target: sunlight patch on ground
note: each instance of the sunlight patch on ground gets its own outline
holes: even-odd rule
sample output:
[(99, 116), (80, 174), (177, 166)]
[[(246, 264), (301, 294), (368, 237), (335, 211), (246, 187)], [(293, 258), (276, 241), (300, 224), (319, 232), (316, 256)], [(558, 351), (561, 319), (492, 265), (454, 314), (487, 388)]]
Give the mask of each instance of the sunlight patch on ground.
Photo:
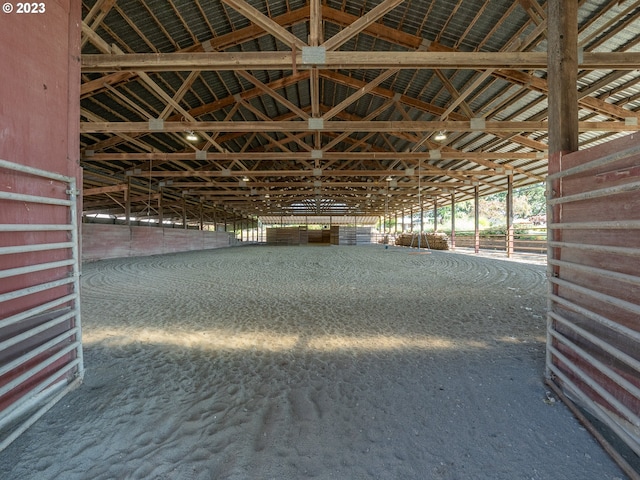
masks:
[(435, 336), (416, 335), (412, 336), (384, 335), (370, 335), (361, 337), (338, 335), (307, 336), (281, 334), (270, 332), (234, 332), (222, 330), (193, 331), (195, 332), (153, 330), (144, 328), (124, 331), (120, 329), (98, 329), (84, 334), (83, 343), (88, 346), (99, 344), (106, 347), (121, 347), (138, 344), (161, 345), (208, 350), (233, 351), (253, 351), (257, 350), (272, 352), (288, 351), (298, 348), (322, 352), (359, 351), (366, 352), (405, 350), (405, 349), (434, 350), (484, 349), (489, 347), (485, 342), (474, 340), (452, 340)]

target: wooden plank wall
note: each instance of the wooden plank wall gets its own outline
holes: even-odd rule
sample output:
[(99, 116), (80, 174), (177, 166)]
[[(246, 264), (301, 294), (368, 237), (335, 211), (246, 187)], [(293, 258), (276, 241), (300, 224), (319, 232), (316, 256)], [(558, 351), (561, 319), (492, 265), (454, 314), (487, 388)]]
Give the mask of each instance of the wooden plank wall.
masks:
[(82, 224), (82, 261), (93, 261), (102, 259), (153, 255), (185, 251), (223, 248), (238, 244), (231, 234), (224, 232), (216, 232), (195, 230), (165, 229), (154, 227), (146, 227), (103, 224)]
[(547, 376), (576, 402), (589, 410), (604, 422), (640, 456), (640, 194), (640, 134), (635, 134), (594, 148), (565, 155), (560, 159), (561, 171), (549, 177), (549, 185), (554, 185), (548, 195), (552, 220), (549, 226), (555, 233), (549, 244), (549, 276), (550, 284), (548, 330)]

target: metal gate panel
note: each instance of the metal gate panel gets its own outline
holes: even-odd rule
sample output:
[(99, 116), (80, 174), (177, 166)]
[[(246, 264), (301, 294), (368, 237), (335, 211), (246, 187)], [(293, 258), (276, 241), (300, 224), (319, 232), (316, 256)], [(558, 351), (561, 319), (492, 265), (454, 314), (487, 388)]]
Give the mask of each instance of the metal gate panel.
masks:
[(636, 454), (640, 454), (640, 136), (636, 134), (587, 150), (573, 153), (555, 158), (560, 170), (548, 176), (549, 243), (548, 250), (549, 298), (546, 375), (553, 384), (615, 432)]
[[(67, 393), (83, 380), (83, 365), (79, 292), (79, 264), (77, 194), (75, 178), (0, 160), (0, 177), (8, 180), (0, 184), (0, 203), (14, 207), (6, 218), (22, 218), (22, 223), (0, 223), (0, 451), (5, 448)], [(22, 188), (23, 192), (16, 192), (15, 188)]]

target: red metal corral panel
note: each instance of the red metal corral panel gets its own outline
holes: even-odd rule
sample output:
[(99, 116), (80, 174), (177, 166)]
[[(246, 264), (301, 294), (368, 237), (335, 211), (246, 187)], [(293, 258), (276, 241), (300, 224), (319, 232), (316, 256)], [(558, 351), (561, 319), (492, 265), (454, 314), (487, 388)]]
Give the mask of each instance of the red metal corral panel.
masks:
[(561, 172), (549, 177), (552, 193), (550, 204), (552, 213), (549, 264), (551, 287), (548, 341), (548, 374), (567, 393), (611, 427), (636, 453), (640, 454), (640, 297), (640, 158), (640, 134), (635, 134), (594, 148), (550, 159), (551, 171)]

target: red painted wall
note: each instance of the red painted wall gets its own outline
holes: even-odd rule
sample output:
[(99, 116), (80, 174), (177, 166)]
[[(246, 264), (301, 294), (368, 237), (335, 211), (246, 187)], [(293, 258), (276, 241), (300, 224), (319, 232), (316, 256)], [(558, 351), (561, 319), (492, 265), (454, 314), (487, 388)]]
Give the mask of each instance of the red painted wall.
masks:
[(237, 244), (231, 233), (217, 232), (163, 228), (89, 223), (83, 225), (82, 240), (82, 261), (92, 261), (113, 258), (154, 255), (177, 252), (228, 247)]
[[(18, 14), (15, 8), (17, 2), (9, 2), (15, 7), (12, 13), (0, 12), (0, 159), (77, 178), (80, 187), (79, 146), (80, 36), (81, 2), (77, 0), (50, 0), (44, 3), (44, 13)], [(68, 208), (38, 205), (33, 203), (0, 200), (0, 224), (65, 224), (69, 223)], [(2, 319), (44, 303), (50, 299), (64, 295), (70, 290), (68, 286), (38, 294), (32, 294), (0, 305), (0, 341), (44, 321), (46, 316), (28, 319), (11, 327), (2, 327)], [(0, 191), (62, 198), (66, 198), (66, 184), (0, 169)], [(0, 294), (69, 276), (70, 268), (58, 268), (31, 274), (15, 276), (0, 280)], [(0, 255), (0, 270), (65, 259), (71, 255), (69, 250), (60, 250), (22, 254)], [(68, 241), (68, 232), (56, 232), (8, 233), (0, 233), (0, 246), (8, 246), (60, 242)], [(36, 377), (15, 388), (0, 399), (0, 409), (18, 401), (30, 385), (49, 377), (52, 383), (60, 380), (57, 368), (73, 358), (73, 354), (68, 354)], [(19, 356), (73, 325), (73, 319), (1, 353), (11, 359)], [(0, 386), (58, 349), (60, 345), (0, 378)]]
[[(80, 23), (80, 2), (76, 0), (46, 1), (44, 13), (32, 14), (0, 13), (0, 159), (74, 177), (80, 179), (79, 155)], [(64, 208), (40, 206), (18, 202), (0, 200), (0, 223), (67, 223), (67, 213)], [(4, 191), (65, 198), (65, 184), (36, 179), (31, 176), (0, 170), (0, 188)], [(0, 246), (66, 241), (67, 233), (5, 233), (0, 236)], [(0, 269), (67, 258), (68, 252), (59, 251), (0, 256)], [(40, 273), (37, 277), (26, 275), (0, 283), (0, 293), (60, 277), (67, 272), (63, 270)], [(31, 302), (39, 299), (29, 298)]]

